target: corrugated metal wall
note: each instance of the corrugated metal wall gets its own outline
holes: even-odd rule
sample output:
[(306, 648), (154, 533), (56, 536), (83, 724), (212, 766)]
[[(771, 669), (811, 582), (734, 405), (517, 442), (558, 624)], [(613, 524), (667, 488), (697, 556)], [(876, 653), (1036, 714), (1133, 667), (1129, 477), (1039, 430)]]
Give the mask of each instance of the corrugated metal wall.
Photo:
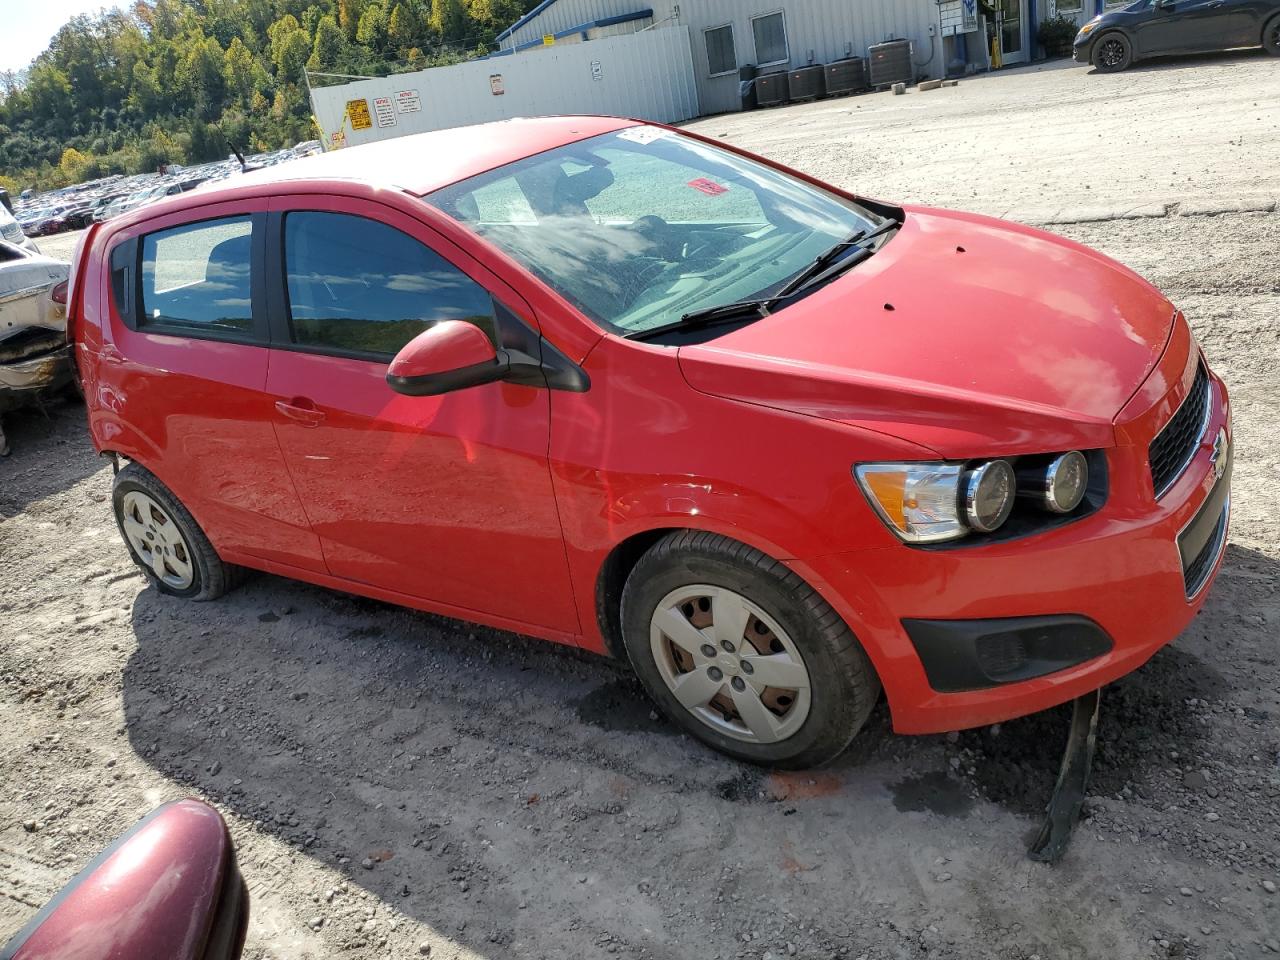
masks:
[(813, 63), (826, 63), (851, 55), (865, 58), (868, 46), (885, 40), (902, 38), (913, 40), (918, 71), (933, 77), (942, 77), (945, 67), (940, 38), (929, 36), (928, 27), (938, 25), (938, 8), (934, 0), (698, 0), (681, 4), (681, 19), (689, 24), (693, 37), (694, 63), (703, 111), (707, 114), (740, 109), (738, 84), (735, 77), (709, 77), (703, 29), (732, 23), (738, 66), (756, 63), (751, 17), (778, 11), (783, 11), (791, 70)]
[[(691, 36), (695, 79), (703, 113), (709, 114), (740, 109), (738, 81), (735, 77), (710, 77), (703, 30), (732, 23), (738, 66), (757, 63), (751, 23), (753, 16), (783, 11), (792, 70), (811, 63), (825, 63), (851, 55), (865, 57), (868, 46), (885, 40), (903, 38), (913, 41), (918, 72), (933, 77), (943, 76), (945, 69), (942, 39), (929, 34), (930, 25), (938, 29), (939, 13), (936, 0), (685, 0), (679, 3), (679, 22), (688, 26)], [(652, 9), (655, 25), (673, 15), (673, 0), (558, 0), (503, 41), (504, 48), (599, 19)], [(657, 25), (649, 34), (665, 29)], [(533, 50), (534, 56), (548, 51)]]
[[(700, 115), (699, 102), (693, 76), (688, 29), (680, 27), (551, 47), (545, 50), (312, 89), (314, 113), (329, 143), (333, 132), (343, 131), (348, 146), (397, 136), (514, 117), (560, 114), (613, 114), (674, 123)], [(346, 117), (348, 101), (364, 100), (373, 126), (358, 131)], [(394, 109), (398, 93), (415, 90), (421, 109), (407, 113)], [(492, 77), (500, 76), (502, 95), (494, 95)], [(390, 102), (380, 112), (376, 99), (388, 97)], [(395, 125), (381, 126), (380, 122), (394, 116)]]

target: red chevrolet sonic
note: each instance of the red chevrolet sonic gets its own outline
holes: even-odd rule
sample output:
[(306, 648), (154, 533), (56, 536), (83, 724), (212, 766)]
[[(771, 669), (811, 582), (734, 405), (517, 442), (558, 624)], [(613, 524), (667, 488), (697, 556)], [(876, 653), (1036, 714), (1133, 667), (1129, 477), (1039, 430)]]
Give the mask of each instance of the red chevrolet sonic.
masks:
[(114, 512), (129, 552), (163, 593), (212, 600), (249, 567), (625, 658), (661, 708), (687, 731), (733, 757), (785, 768), (834, 758), (859, 731), (883, 686), (896, 731), (919, 734), (988, 724), (1060, 704), (1126, 675), (1179, 633), (1197, 612), (1223, 555), (1229, 515), (1231, 433), (1228, 400), (1177, 308), (1143, 279), (1091, 250), (1032, 229), (973, 215), (869, 201), (719, 142), (662, 126), (615, 118), (565, 117), (513, 121), (412, 136), (300, 160), (157, 203), (92, 229), (77, 254), (70, 321), (96, 449), (129, 461), (114, 480)]

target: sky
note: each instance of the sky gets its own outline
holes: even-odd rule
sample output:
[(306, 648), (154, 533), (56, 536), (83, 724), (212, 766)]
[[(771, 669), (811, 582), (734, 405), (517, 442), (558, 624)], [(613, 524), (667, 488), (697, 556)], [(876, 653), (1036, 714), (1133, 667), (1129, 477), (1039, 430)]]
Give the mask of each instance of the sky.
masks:
[(104, 7), (123, 6), (110, 0), (0, 0), (0, 24), (4, 25), (0, 33), (0, 70), (25, 68), (37, 55), (45, 50), (52, 37), (63, 24), (78, 14), (97, 11)]

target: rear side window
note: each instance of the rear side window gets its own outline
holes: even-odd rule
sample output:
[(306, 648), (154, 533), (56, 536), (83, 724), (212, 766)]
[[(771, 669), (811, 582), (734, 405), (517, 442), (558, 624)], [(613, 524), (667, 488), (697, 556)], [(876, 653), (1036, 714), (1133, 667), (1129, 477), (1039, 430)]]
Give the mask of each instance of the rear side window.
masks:
[(164, 327), (210, 335), (249, 335), (253, 329), (251, 288), (252, 222), (248, 215), (190, 224), (146, 235), (142, 238), (141, 303), (139, 328)]
[(383, 223), (348, 214), (303, 211), (286, 214), (284, 225), (285, 261), (291, 330), (294, 343), (333, 352), (391, 358), (414, 336), (447, 318), (468, 320), (480, 327), (496, 343), (493, 300), (486, 290), (422, 243)]

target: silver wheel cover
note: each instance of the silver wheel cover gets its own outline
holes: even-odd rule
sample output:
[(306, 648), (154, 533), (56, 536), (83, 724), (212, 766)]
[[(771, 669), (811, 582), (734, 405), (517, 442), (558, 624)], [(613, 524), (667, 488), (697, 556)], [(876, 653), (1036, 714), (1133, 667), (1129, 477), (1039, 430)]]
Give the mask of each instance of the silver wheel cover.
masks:
[(180, 590), (190, 587), (194, 581), (194, 567), (190, 549), (175, 523), (159, 503), (143, 492), (134, 490), (124, 494), (121, 505), (121, 523), (125, 537), (143, 563), (151, 569), (155, 576), (169, 587)]
[(667, 594), (657, 605), (651, 619), (651, 653), (664, 682), (675, 697), (698, 720), (718, 733), (746, 743), (775, 744), (796, 734), (804, 724), (811, 706), (811, 679), (798, 648), (779, 624), (757, 605), (734, 591), (715, 586), (694, 584), (682, 587)]

